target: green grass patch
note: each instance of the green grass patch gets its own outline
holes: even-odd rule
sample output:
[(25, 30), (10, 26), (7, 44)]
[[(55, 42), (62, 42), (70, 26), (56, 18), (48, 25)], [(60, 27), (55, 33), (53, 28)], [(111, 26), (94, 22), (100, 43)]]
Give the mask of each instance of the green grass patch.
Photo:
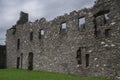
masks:
[(63, 74), (51, 72), (39, 71), (32, 71), (24, 70), (10, 69), (0, 69), (0, 80), (111, 80), (109, 79), (102, 78), (92, 77), (83, 77), (72, 75)]

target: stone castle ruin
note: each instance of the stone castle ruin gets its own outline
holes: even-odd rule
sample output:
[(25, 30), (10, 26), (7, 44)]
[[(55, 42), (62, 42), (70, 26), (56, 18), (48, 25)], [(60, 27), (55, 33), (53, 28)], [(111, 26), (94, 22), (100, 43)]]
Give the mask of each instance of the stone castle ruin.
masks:
[(20, 18), (15, 25), (11, 28), (7, 30), (7, 38), (6, 42), (7, 48), (7, 67), (10, 68), (18, 68), (33, 70), (43, 70), (47, 71), (64, 73), (69, 74), (73, 74), (83, 76), (92, 76), (113, 77), (120, 77), (120, 4), (119, 6), (120, 0), (97, 0), (92, 8), (84, 9), (78, 11), (74, 11), (69, 14), (66, 14), (62, 16), (60, 16), (50, 21), (48, 21), (44, 18), (39, 19), (41, 20), (37, 20), (34, 22), (29, 22), (28, 19), (28, 14), (21, 11)]

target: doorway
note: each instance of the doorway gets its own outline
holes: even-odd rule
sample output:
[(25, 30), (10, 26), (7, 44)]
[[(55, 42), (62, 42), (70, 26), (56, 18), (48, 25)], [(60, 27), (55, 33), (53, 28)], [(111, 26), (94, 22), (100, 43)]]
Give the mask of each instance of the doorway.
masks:
[(20, 63), (20, 57), (17, 57), (17, 67), (16, 65), (17, 69), (19, 69)]
[(28, 56), (28, 70), (33, 70), (33, 53), (31, 51)]

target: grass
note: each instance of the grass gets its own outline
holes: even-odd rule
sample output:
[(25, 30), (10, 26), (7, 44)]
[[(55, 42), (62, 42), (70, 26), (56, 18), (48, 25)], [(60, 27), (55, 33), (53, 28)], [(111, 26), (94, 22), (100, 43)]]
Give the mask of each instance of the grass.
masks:
[(102, 78), (92, 77), (81, 77), (73, 75), (62, 74), (58, 73), (49, 72), (41, 71), (32, 71), (24, 70), (10, 69), (0, 69), (0, 80), (111, 80), (109, 79)]

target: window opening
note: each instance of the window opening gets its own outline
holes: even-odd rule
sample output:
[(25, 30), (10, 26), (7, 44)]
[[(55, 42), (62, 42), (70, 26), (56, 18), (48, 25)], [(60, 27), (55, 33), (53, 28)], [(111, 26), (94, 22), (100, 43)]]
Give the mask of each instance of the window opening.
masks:
[(30, 41), (34, 40), (33, 39), (33, 32), (30, 32)]
[(64, 32), (67, 30), (67, 26), (66, 22), (65, 22), (61, 24), (61, 31)]
[(85, 17), (81, 18), (79, 18), (78, 22), (79, 20), (78, 30), (80, 30), (80, 28), (85, 29)]
[(18, 39), (17, 42), (17, 50), (21, 49), (20, 48), (20, 39)]
[(42, 28), (39, 32), (39, 39), (42, 39), (44, 37), (44, 33), (45, 33), (43, 29)]

